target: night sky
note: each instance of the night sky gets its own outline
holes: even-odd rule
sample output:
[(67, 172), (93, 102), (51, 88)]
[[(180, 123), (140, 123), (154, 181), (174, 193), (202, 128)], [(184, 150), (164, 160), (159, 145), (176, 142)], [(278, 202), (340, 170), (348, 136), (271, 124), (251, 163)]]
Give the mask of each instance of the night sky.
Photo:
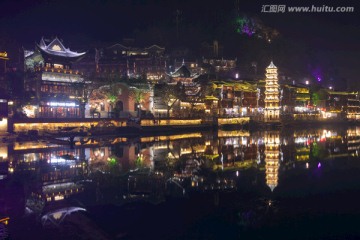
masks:
[(262, 4), (281, 4), (281, 1), (245, 1), (227, 0), (221, 1), (171, 0), (167, 1), (153, 0), (61, 0), (0, 0), (0, 7), (1, 11), (0, 18), (0, 47), (7, 48), (10, 53), (17, 46), (31, 47), (43, 36), (47, 37), (58, 36), (73, 48), (82, 48), (86, 46), (94, 46), (100, 43), (109, 43), (120, 42), (125, 37), (133, 37), (135, 31), (145, 31), (148, 27), (159, 26), (165, 26), (169, 28), (175, 28), (176, 9), (181, 11), (180, 24), (184, 27), (194, 25), (203, 28), (221, 27), (235, 10), (235, 5), (241, 13), (258, 17), (268, 26), (278, 29), (281, 35), (289, 41), (299, 42), (305, 44), (314, 51), (320, 52), (319, 62), (326, 61), (330, 56), (333, 60), (332, 64), (338, 66), (341, 70), (341, 76), (346, 78), (355, 83), (360, 73), (358, 65), (358, 59), (360, 51), (360, 30), (359, 26), (360, 20), (360, 7), (357, 1), (326, 1), (326, 3), (311, 1), (295, 1), (283, 3), (288, 6), (309, 6), (313, 5), (320, 6), (324, 4), (328, 6), (351, 6), (355, 8), (355, 13), (261, 13)]

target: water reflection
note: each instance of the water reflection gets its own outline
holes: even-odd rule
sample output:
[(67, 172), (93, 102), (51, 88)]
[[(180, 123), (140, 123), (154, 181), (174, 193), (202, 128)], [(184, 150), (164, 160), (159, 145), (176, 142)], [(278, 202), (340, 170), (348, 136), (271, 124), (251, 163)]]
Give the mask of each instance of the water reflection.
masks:
[[(295, 169), (310, 171), (317, 168), (331, 167), (331, 160), (339, 158), (358, 159), (360, 146), (360, 127), (351, 127), (347, 129), (311, 129), (297, 130), (291, 129), (253, 132), (243, 131), (224, 131), (165, 136), (144, 137), (136, 139), (117, 138), (77, 139), (74, 148), (52, 142), (38, 142), (16, 143), (0, 146), (0, 186), (2, 190), (0, 197), (0, 214), (16, 218), (31, 214), (39, 217), (45, 225), (57, 226), (73, 212), (83, 212), (89, 206), (108, 204), (122, 205), (131, 202), (146, 201), (155, 204), (166, 201), (168, 196), (186, 198), (196, 194), (211, 194), (212, 204), (219, 206), (223, 205), (220, 192), (256, 192), (257, 197), (266, 197), (257, 203), (263, 213), (268, 213), (277, 202), (271, 197), (284, 182), (281, 181)], [(243, 209), (236, 207), (243, 225), (250, 221), (253, 225), (253, 218), (259, 214), (256, 210)], [(227, 203), (237, 207), (237, 203)]]
[(265, 144), (265, 165), (266, 179), (266, 183), (270, 188), (272, 192), (276, 186), (277, 186), (278, 182), (279, 160), (280, 152), (280, 140), (279, 131), (272, 131), (270, 132), (265, 132), (264, 140)]

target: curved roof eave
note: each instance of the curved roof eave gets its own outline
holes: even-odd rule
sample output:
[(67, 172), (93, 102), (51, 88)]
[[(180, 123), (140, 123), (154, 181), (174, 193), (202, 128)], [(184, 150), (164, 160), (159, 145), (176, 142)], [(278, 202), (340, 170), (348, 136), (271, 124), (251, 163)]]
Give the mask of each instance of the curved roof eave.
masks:
[(57, 56), (66, 57), (75, 58), (80, 57), (86, 54), (88, 52), (84, 52), (80, 53), (69, 51), (67, 48), (65, 52), (54, 51), (46, 49), (45, 49), (38, 44), (37, 43), (38, 48), (42, 51), (48, 54)]

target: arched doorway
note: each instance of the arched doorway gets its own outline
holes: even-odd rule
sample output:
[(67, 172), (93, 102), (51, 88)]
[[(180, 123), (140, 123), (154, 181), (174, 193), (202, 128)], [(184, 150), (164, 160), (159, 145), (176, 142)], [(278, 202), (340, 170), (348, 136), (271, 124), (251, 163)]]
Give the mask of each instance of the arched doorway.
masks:
[(114, 117), (121, 117), (122, 113), (124, 109), (123, 108), (123, 102), (121, 101), (117, 101), (115, 104), (114, 108), (112, 113)]
[(116, 104), (116, 109), (120, 112), (124, 111), (123, 110), (123, 102), (121, 101), (117, 101)]

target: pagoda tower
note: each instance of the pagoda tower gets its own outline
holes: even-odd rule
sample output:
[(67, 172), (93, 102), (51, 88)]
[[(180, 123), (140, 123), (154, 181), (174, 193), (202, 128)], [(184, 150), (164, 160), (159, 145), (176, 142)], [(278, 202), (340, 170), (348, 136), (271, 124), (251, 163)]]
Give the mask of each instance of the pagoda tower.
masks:
[(265, 91), (265, 98), (264, 121), (267, 122), (279, 122), (280, 120), (280, 109), (279, 88), (278, 80), (277, 67), (273, 64), (272, 60), (270, 64), (266, 69)]
[(266, 183), (270, 188), (272, 192), (276, 186), (277, 186), (278, 182), (279, 160), (280, 152), (280, 141), (279, 132), (277, 131), (271, 131), (269, 132), (265, 132), (264, 143), (265, 141), (265, 165)]

